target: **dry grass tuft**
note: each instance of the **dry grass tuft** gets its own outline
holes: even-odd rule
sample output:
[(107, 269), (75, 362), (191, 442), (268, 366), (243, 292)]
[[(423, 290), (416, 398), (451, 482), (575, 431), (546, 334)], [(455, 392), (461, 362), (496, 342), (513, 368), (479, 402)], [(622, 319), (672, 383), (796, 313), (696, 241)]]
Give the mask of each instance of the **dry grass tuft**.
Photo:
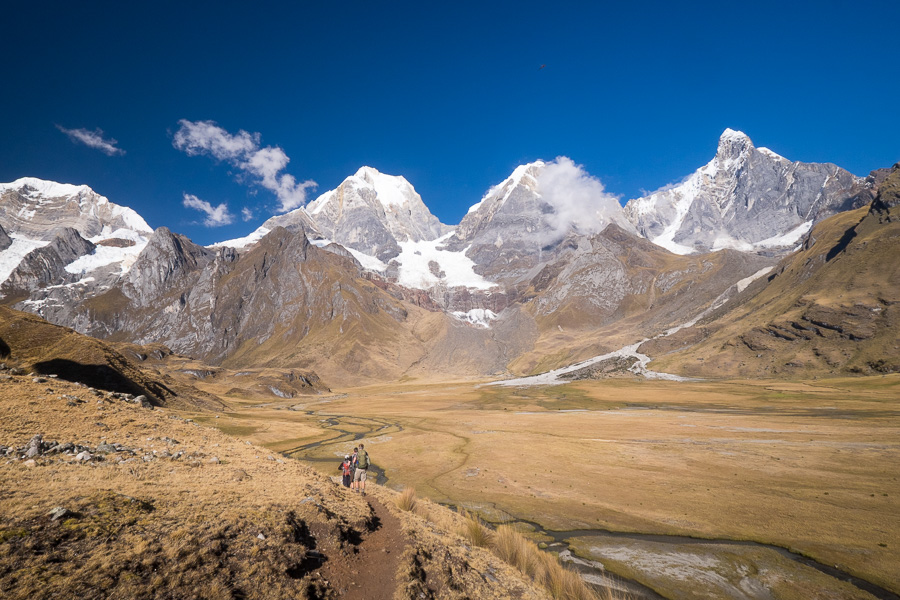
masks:
[(540, 552), (536, 545), (529, 541), (512, 527), (505, 525), (500, 525), (494, 536), (492, 550), (503, 560), (535, 580), (536, 568), (535, 560)]
[(490, 529), (484, 525), (476, 515), (463, 509), (459, 509), (460, 516), (464, 519), (463, 523), (458, 532), (462, 537), (466, 539), (473, 545), (479, 547), (489, 547), (492, 537), (492, 533)]
[(492, 542), (492, 549), (499, 557), (531, 578), (537, 583), (548, 590), (555, 600), (627, 600), (626, 597), (614, 595), (608, 588), (601, 599), (577, 572), (567, 569), (560, 563), (555, 555), (545, 552), (512, 527), (501, 525), (497, 530)]
[(396, 504), (399, 509), (406, 512), (415, 512), (418, 501), (415, 488), (407, 487), (396, 497)]

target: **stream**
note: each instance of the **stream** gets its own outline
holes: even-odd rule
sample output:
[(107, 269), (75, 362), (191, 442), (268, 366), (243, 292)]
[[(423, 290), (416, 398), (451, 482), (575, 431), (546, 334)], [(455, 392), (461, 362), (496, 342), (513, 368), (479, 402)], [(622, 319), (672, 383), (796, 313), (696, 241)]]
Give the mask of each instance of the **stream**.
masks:
[[(824, 564), (801, 554), (779, 546), (757, 542), (669, 535), (619, 532), (601, 529), (591, 529), (559, 531), (546, 529), (538, 523), (522, 518), (513, 518), (503, 523), (524, 526), (540, 536), (552, 539), (547, 550), (559, 553), (561, 559), (571, 565), (585, 580), (599, 591), (609, 588), (614, 591), (627, 593), (637, 600), (667, 600), (665, 596), (636, 581), (619, 576), (605, 569), (601, 562), (574, 553), (570, 546), (578, 540), (597, 539), (615, 541), (649, 542), (672, 546), (672, 552), (676, 552), (677, 547), (707, 545), (739, 547), (768, 550), (792, 561), (813, 569), (835, 579), (849, 583), (881, 600), (900, 600), (900, 595), (832, 566)], [(304, 409), (305, 414), (315, 417), (336, 435), (320, 441), (302, 445), (284, 452), (284, 456), (309, 463), (330, 466), (327, 470), (337, 471), (344, 449), (329, 458), (309, 456), (312, 451), (329, 446), (344, 444), (402, 431), (403, 427), (387, 420), (364, 417), (343, 417), (323, 414)], [(383, 469), (372, 463), (369, 470), (377, 484), (387, 486), (388, 481)], [(341, 427), (360, 426), (360, 422), (368, 425), (361, 431), (352, 431)], [(448, 508), (457, 509), (456, 505), (444, 502)], [(344, 420), (353, 421), (352, 425), (343, 424)], [(768, 594), (759, 597), (767, 598)]]

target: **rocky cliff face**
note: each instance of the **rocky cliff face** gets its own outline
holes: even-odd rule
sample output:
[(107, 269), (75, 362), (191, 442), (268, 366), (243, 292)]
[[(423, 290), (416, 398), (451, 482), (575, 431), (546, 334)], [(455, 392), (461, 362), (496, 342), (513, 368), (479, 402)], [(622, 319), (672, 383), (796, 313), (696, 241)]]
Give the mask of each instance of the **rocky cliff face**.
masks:
[(66, 271), (66, 266), (80, 257), (94, 252), (96, 245), (86, 240), (74, 228), (66, 227), (59, 231), (51, 243), (35, 250), (27, 255), (0, 288), (0, 293), (6, 295), (33, 291), (44, 286), (64, 284), (77, 281), (77, 276)]
[(0, 224), (0, 252), (1, 252), (9, 248), (12, 244), (12, 240), (9, 236), (4, 228)]
[(878, 191), (877, 195), (872, 204), (870, 212), (873, 217), (878, 219), (879, 223), (884, 223), (900, 221), (900, 174), (900, 163), (896, 163), (891, 170), (881, 170), (887, 173), (873, 173), (872, 178), (878, 178), (883, 174), (884, 176), (881, 181), (877, 181)]
[(792, 162), (765, 148), (755, 148), (746, 134), (728, 129), (722, 134), (714, 159), (678, 185), (664, 188), (648, 196), (629, 201), (625, 208), (626, 215), (642, 235), (671, 251), (681, 254), (730, 248), (745, 251), (782, 252), (796, 247), (812, 226), (828, 216), (865, 205), (865, 181), (834, 165)]

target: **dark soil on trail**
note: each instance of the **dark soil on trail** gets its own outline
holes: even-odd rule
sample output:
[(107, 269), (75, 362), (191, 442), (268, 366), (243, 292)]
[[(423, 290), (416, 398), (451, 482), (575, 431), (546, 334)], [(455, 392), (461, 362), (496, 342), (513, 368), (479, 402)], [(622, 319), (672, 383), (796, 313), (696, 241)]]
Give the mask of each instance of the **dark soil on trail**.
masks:
[(400, 520), (389, 512), (387, 508), (371, 495), (365, 496), (374, 513), (370, 530), (364, 534), (360, 543), (356, 545), (346, 554), (332, 559), (323, 564), (319, 572), (320, 576), (328, 582), (330, 588), (341, 598), (348, 600), (392, 600), (398, 583), (396, 577), (402, 556), (409, 541), (403, 532)]

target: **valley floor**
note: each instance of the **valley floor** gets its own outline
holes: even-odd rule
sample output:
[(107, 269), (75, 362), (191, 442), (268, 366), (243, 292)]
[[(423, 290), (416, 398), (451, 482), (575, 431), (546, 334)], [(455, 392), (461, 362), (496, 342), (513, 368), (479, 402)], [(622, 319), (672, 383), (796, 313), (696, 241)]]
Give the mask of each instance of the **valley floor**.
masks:
[(777, 381), (671, 382), (628, 379), (580, 382), (548, 388), (501, 388), (468, 383), (387, 385), (277, 401), (227, 398), (225, 386), (207, 385), (204, 390), (221, 396), (231, 408), (218, 418), (200, 414), (195, 417), (276, 452), (303, 458), (331, 475), (340, 459), (361, 438), (390, 487), (413, 486), (422, 495), (442, 503), (464, 506), (497, 523), (513, 521), (548, 543), (564, 539), (580, 557), (597, 561), (669, 598), (712, 597), (757, 598), (896, 598), (900, 590), (900, 382), (900, 376), (787, 382)]

